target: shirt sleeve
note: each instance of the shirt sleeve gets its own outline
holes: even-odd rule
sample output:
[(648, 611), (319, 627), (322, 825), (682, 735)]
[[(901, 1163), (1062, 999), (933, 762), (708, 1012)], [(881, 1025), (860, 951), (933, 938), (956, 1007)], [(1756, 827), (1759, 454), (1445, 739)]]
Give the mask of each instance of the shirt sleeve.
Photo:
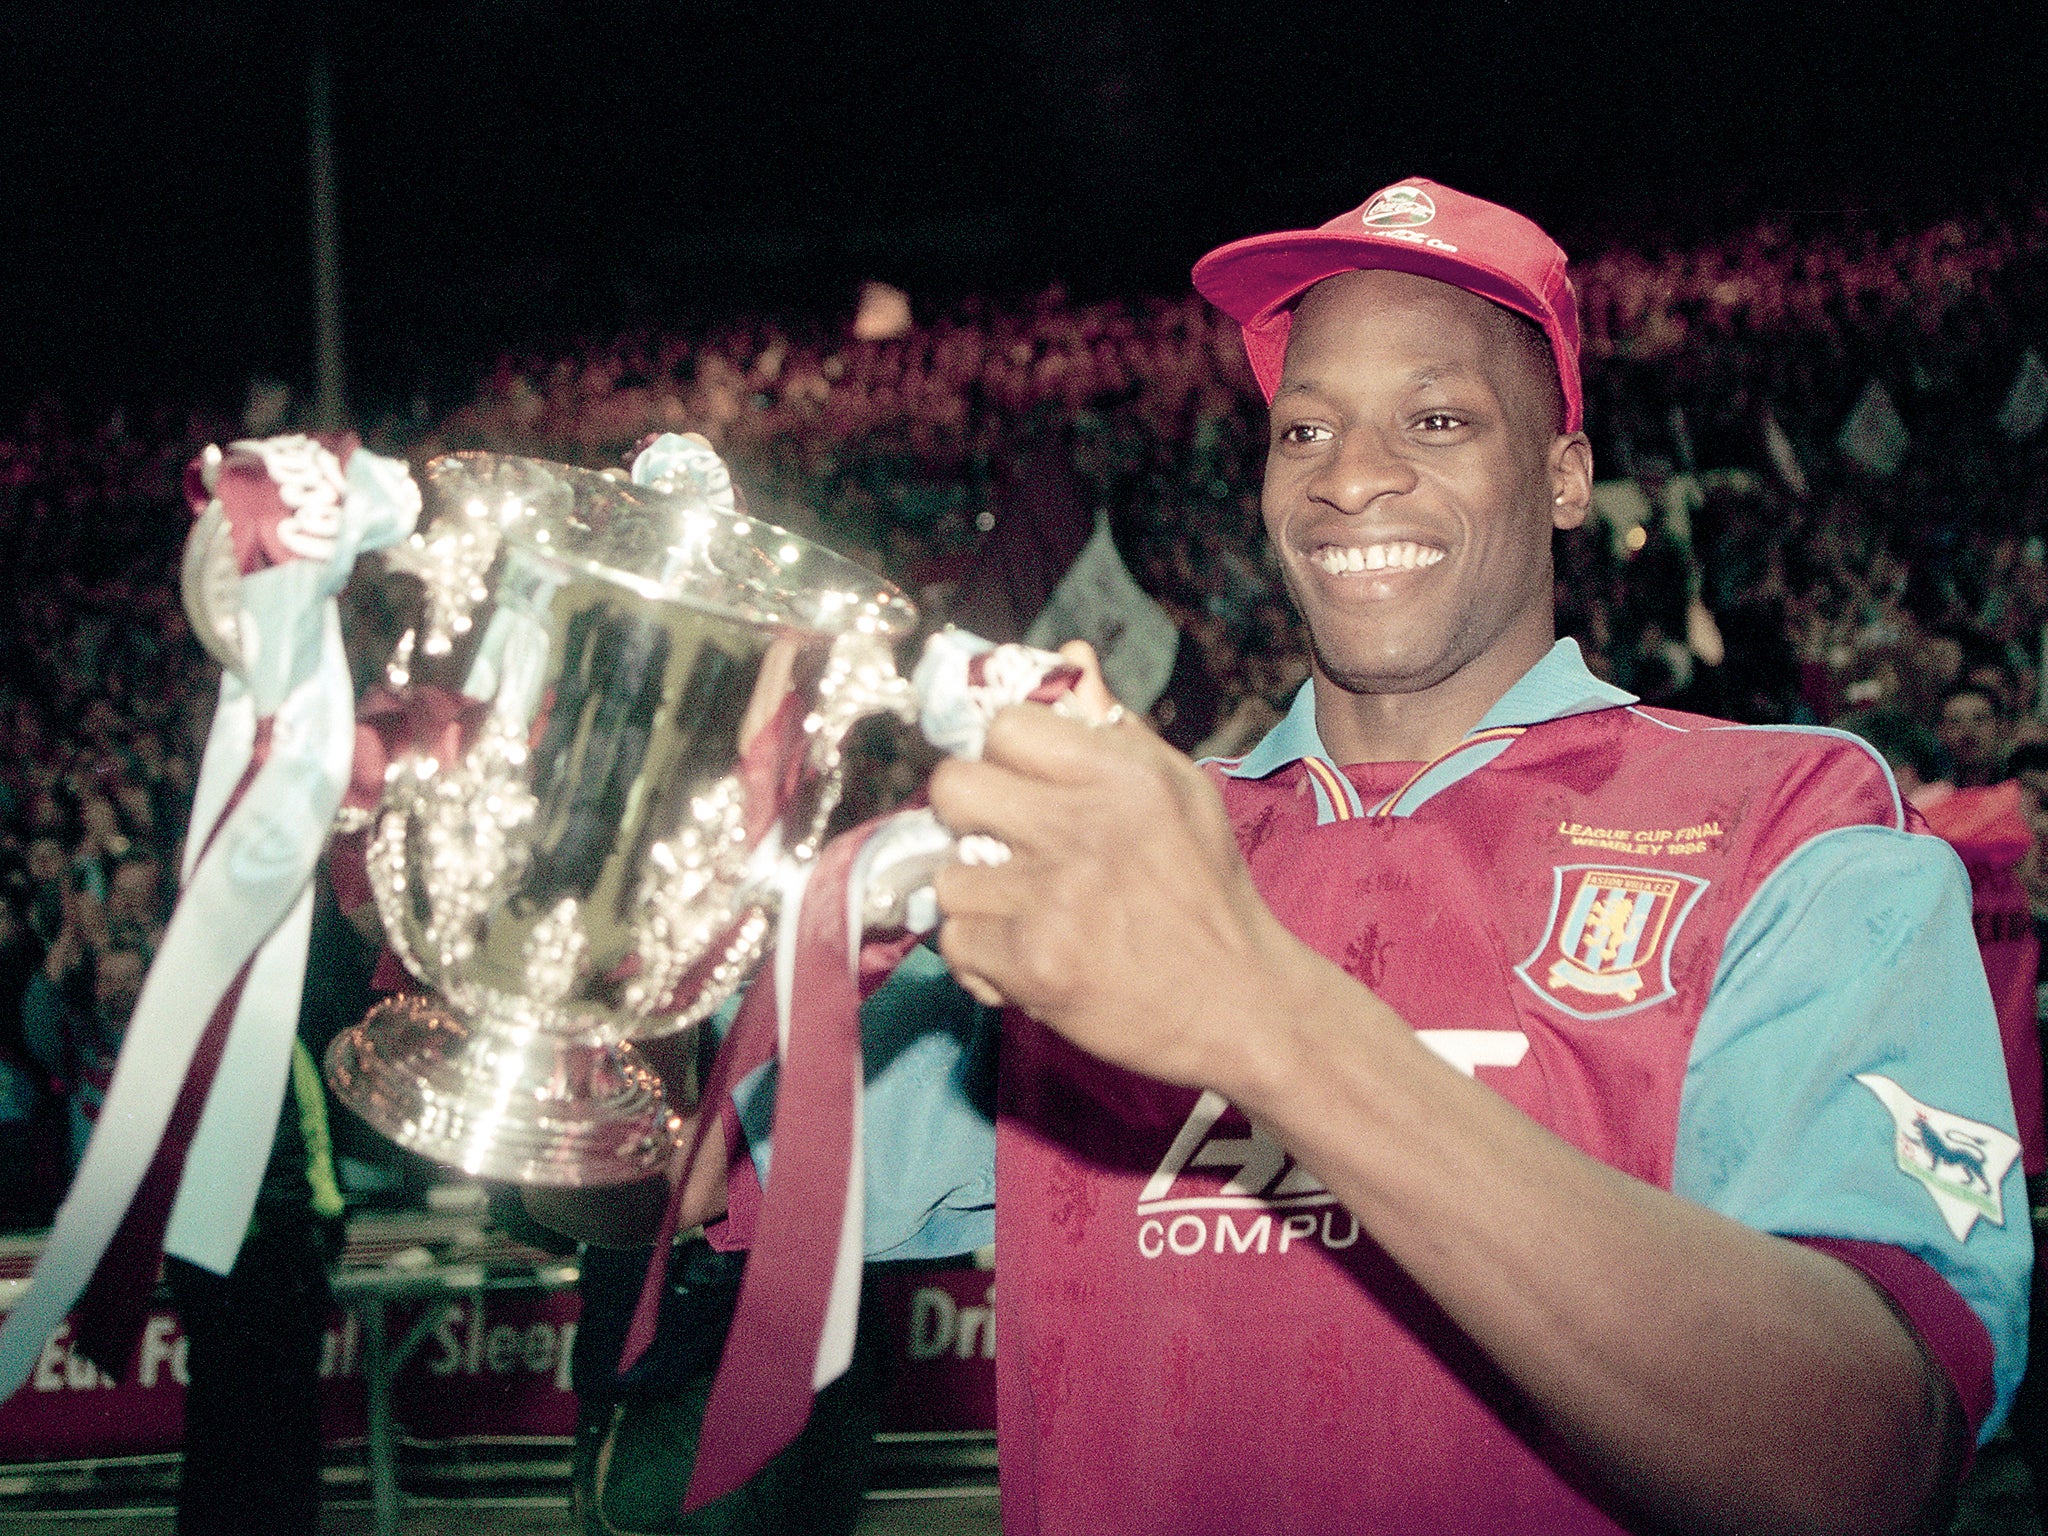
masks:
[[(928, 1259), (966, 1253), (994, 1241), (994, 1055), (1000, 1016), (978, 1004), (958, 986), (937, 954), (920, 945), (861, 1008), (865, 1079), (862, 1115), (866, 1186), (864, 1251), (869, 1260)], [(771, 1062), (740, 1083), (732, 1094), (756, 1169), (764, 1185), (770, 1173), (775, 1068)]]
[(1951, 849), (1934, 838), (1873, 825), (1824, 832), (1798, 849), (1767, 879), (1731, 931), (1691, 1051), (1674, 1147), (1673, 1190), (1755, 1228), (1845, 1253), (1854, 1245), (1884, 1245), (1909, 1255), (1958, 1296), (1988, 1336), (1990, 1350), (1950, 1344), (1955, 1328), (1931, 1325), (1940, 1311), (1884, 1285), (1884, 1265), (1859, 1264), (1917, 1323), (1924, 1343), (1950, 1374), (1984, 1441), (2002, 1422), (2025, 1366), (2027, 1305), (2033, 1243), (2013, 1111), (1992, 1003), (1976, 948), (1967, 876)]

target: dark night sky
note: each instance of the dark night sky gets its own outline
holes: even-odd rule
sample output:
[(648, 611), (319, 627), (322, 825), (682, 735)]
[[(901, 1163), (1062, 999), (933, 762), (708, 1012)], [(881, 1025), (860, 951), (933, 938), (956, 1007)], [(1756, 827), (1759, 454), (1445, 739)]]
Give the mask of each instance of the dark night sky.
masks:
[[(2048, 7), (1947, 4), (1703, 4), (1224, 5), (1202, 0), (832, 0), (783, 6), (701, 0), (330, 0), (351, 360), (358, 401), (459, 382), (500, 341), (764, 306), (830, 315), (864, 275), (891, 278), (923, 298), (1065, 281), (1078, 292), (1181, 289), (1190, 260), (1217, 240), (1330, 217), (1394, 176), (1420, 173), (1517, 203), (1578, 247), (1615, 234), (1713, 232), (1776, 209), (1813, 223), (1861, 209), (1923, 217), (2048, 173)], [(252, 369), (303, 381), (311, 370), (303, 100), (312, 8), (276, 0), (11, 0), (1, 9), (0, 400), (50, 386), (95, 394), (191, 387), (233, 395)]]

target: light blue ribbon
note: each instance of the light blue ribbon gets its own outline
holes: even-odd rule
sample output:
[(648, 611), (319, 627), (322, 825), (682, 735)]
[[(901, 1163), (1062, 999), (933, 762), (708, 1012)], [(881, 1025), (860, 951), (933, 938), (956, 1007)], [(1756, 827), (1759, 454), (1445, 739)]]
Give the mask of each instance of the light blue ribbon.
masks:
[[(0, 1329), (0, 1398), (17, 1390), (91, 1278), (151, 1163), (207, 1022), (246, 962), (250, 969), (170, 1214), (165, 1251), (225, 1275), (248, 1228), (287, 1081), (305, 965), (314, 867), (349, 780), (354, 738), (353, 694), (335, 600), (361, 553), (390, 546), (412, 532), (420, 501), (405, 464), (358, 449), (349, 457), (337, 544), (327, 561), (297, 560), (243, 577), (238, 589), (246, 669), (227, 673), (202, 767), (186, 854), (183, 892), (134, 1010), (98, 1125), (30, 1283)], [(244, 796), (228, 808), (252, 758), (258, 721), (271, 719), (270, 751)]]

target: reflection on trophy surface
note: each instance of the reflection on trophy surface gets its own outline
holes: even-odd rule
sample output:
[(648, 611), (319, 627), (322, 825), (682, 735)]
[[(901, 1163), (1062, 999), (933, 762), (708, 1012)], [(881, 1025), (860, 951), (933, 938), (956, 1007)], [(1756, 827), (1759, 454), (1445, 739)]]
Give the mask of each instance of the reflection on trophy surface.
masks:
[(389, 670), (409, 732), (388, 766), (367, 863), (388, 939), (414, 975), (440, 995), (388, 1000), (329, 1050), (328, 1073), (341, 1100), (394, 1140), (472, 1173), (530, 1183), (593, 1184), (643, 1177), (672, 1151), (676, 1111), (693, 1107), (695, 1084), (657, 1081), (630, 1042), (697, 1025), (735, 991), (761, 953), (781, 872), (814, 856), (838, 792), (839, 747), (854, 722), (876, 710), (912, 711), (910, 686), (897, 676), (889, 645), (915, 622), (912, 607), (878, 576), (736, 510), (723, 466), (706, 446), (652, 486), (539, 460), (484, 454), (444, 456), (425, 472), (431, 523), (388, 559), (425, 586), (423, 622), (401, 642)]

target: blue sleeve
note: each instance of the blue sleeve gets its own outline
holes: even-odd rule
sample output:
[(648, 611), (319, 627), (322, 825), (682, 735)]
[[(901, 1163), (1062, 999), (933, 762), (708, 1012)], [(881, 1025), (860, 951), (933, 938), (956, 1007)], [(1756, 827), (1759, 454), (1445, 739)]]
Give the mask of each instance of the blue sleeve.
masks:
[[(935, 1258), (965, 1253), (994, 1241), (994, 1055), (999, 1016), (978, 1004), (956, 984), (937, 955), (920, 945), (861, 1009), (865, 1078), (863, 1113), (866, 1190), (865, 1252), (870, 1260)], [(770, 1062), (733, 1091), (740, 1119), (764, 1187), (770, 1170), (775, 1068)]]
[(1936, 839), (1872, 825), (1832, 830), (1808, 842), (1767, 879), (1731, 931), (1695, 1038), (1681, 1102), (1673, 1166), (1673, 1190), (1764, 1232), (1884, 1243), (1911, 1253), (1942, 1275), (1982, 1321), (1993, 1343), (1996, 1401), (1979, 1438), (1996, 1432), (2024, 1370), (2032, 1238), (2014, 1119), (1994, 1011), (1975, 941), (1967, 876), (1950, 847)]

